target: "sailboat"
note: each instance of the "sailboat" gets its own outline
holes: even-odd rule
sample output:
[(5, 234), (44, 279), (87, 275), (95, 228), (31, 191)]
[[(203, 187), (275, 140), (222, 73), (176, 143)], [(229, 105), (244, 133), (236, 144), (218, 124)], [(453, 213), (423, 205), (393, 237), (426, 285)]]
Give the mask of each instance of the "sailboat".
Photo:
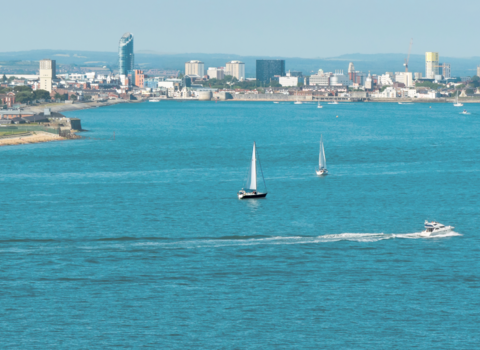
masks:
[(457, 91), (456, 102), (454, 105), (456, 107), (461, 107), (464, 105), (461, 103), (459, 103), (458, 98), (458, 93)]
[(323, 107), (320, 103), (320, 101), (318, 101), (317, 109), (318, 108), (323, 108)]
[(302, 102), (298, 101), (298, 93), (296, 92), (295, 96), (296, 94), (296, 102), (295, 100), (294, 104), (302, 104)]
[[(253, 145), (253, 150), (251, 164), (250, 169), (245, 187), (237, 193), (239, 199), (260, 198), (266, 197), (267, 192), (261, 193), (257, 191), (257, 167), (256, 146), (255, 141)], [(266, 190), (266, 186), (261, 167), (260, 160), (258, 160), (260, 165), (261, 173), (265, 188)]]
[(326, 167), (326, 160), (323, 142), (323, 136), (321, 136), (320, 144), (319, 157), (319, 166), (317, 170), (316, 168), (316, 174), (319, 176), (328, 175), (328, 171)]

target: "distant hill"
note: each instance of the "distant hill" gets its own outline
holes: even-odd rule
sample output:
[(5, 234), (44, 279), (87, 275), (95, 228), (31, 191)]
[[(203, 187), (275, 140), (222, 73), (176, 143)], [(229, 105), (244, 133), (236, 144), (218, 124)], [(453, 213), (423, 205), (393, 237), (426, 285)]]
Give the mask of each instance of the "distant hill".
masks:
[[(357, 70), (379, 74), (389, 71), (390, 72), (403, 71), (405, 54), (347, 54), (336, 57), (315, 59), (255, 56), (243, 56), (231, 54), (216, 54), (194, 53), (172, 54), (161, 54), (144, 52), (135, 54), (135, 65), (142, 69), (174, 69), (183, 71), (185, 62), (194, 59), (204, 61), (206, 70), (209, 66), (215, 67), (224, 66), (227, 61), (234, 60), (243, 61), (246, 65), (246, 77), (255, 77), (255, 59), (286, 59), (286, 70), (297, 70), (309, 75), (316, 72), (321, 68), (325, 71), (333, 71), (341, 69), (347, 71), (349, 62), (353, 62)], [(79, 51), (65, 50), (31, 50), (33, 51), (9, 52), (0, 52), (0, 73), (2, 73), (2, 66), (12, 66), (13, 61), (38, 61), (45, 58), (56, 59), (58, 64), (73, 64), (81, 66), (107, 66), (113, 69), (117, 68), (118, 53), (114, 52)], [(476, 68), (480, 63), (480, 57), (464, 58), (441, 57), (441, 62), (446, 62), (451, 64), (453, 76), (471, 76), (476, 74)], [(409, 70), (413, 72), (425, 72), (424, 55), (410, 55)]]

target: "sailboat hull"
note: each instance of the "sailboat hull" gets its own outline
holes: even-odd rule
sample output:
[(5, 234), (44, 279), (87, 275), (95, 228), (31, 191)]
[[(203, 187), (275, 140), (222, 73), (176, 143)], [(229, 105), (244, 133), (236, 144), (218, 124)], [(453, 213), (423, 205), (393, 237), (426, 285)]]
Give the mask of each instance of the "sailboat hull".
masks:
[(326, 170), (316, 170), (316, 174), (319, 176), (323, 176), (328, 175), (328, 171)]
[(239, 199), (247, 199), (258, 198), (262, 198), (266, 197), (267, 193), (255, 193), (257, 194), (249, 193), (242, 193), (244, 194), (239, 193), (238, 196)]

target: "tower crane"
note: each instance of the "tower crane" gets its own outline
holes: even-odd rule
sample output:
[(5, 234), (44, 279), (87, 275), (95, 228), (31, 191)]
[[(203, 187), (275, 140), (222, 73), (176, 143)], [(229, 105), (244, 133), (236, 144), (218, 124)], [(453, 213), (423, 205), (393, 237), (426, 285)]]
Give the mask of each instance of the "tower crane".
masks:
[(409, 59), (411, 51), (411, 50), (413, 43), (413, 38), (412, 38), (409, 45), (408, 54), (407, 59), (406, 57), (404, 65), (405, 67), (405, 72), (408, 72), (408, 67)]

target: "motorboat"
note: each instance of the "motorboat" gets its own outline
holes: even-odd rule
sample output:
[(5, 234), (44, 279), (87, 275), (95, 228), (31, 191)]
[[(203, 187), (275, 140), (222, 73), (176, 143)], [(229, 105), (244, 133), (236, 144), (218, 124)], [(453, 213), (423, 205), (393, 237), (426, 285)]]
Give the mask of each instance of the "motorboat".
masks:
[(316, 173), (319, 177), (320, 176), (328, 175), (328, 171), (326, 167), (326, 160), (323, 142), (323, 136), (322, 134), (320, 142), (319, 159), (319, 165), (317, 169), (316, 168)]
[(471, 113), (467, 112), (467, 111), (465, 108), (461, 114), (468, 115)]
[(278, 104), (280, 102), (276, 101), (275, 100), (274, 104)]
[(450, 232), (455, 228), (452, 226), (446, 226), (435, 221), (429, 222), (426, 220), (424, 226), (425, 224), (425, 230), (420, 233), (421, 236), (427, 237), (446, 233)]
[(150, 99), (149, 102), (159, 102), (161, 101), (157, 99), (157, 100)]
[(340, 104), (336, 101), (332, 101), (334, 102), (332, 102), (327, 103), (333, 105), (337, 105)]
[(257, 190), (257, 160), (256, 145), (254, 141), (253, 147), (253, 151), (250, 168), (247, 179), (247, 182), (244, 188), (237, 193), (239, 199), (263, 198), (267, 196), (266, 188), (265, 179), (264, 181), (263, 173), (259, 158), (258, 161), (259, 163), (263, 181), (265, 188), (265, 193), (262, 193)]

